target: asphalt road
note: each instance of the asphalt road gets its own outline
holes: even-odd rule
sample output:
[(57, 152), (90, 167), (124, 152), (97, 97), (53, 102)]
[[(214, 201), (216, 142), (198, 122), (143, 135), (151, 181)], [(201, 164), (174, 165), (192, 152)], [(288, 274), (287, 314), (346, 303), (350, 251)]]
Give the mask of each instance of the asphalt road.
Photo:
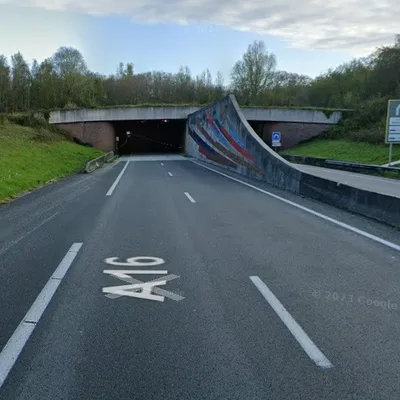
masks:
[(370, 191), (389, 195), (395, 197), (400, 197), (400, 180), (355, 173), (344, 171), (306, 165), (295, 164), (296, 167), (304, 172), (351, 186)]
[[(380, 232), (379, 238), (358, 233), (187, 161), (153, 158), (150, 162), (123, 161), (106, 170), (74, 177), (33, 193), (0, 210), (0, 322), (0, 377), (6, 378), (0, 389), (0, 398), (10, 400), (99, 399), (286, 399), (400, 399), (400, 344), (400, 232), (359, 217), (325, 207), (326, 214), (370, 232)], [(323, 206), (292, 196), (291, 201), (321, 210)], [(4, 371), (12, 365), (9, 375)]]

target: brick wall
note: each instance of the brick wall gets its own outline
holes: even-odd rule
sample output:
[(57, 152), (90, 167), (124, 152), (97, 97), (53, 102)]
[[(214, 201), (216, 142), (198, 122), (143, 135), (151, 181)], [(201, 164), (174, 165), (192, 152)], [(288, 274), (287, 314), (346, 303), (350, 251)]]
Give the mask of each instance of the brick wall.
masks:
[(87, 122), (84, 123), (57, 124), (58, 127), (68, 132), (71, 136), (79, 139), (84, 142), (92, 144), (94, 148), (105, 151), (113, 151), (115, 148), (115, 130), (113, 124), (108, 122)]
[[(282, 149), (290, 148), (299, 143), (317, 136), (329, 128), (329, 124), (308, 124), (294, 123), (272, 122), (267, 122), (257, 127), (256, 131), (268, 145), (271, 145), (271, 134), (275, 131), (281, 132)], [(100, 150), (109, 151), (115, 150), (115, 129), (112, 123), (108, 122), (87, 122), (83, 123), (57, 124), (57, 126), (65, 130), (73, 137), (78, 138), (84, 142), (90, 143), (96, 148)]]
[(310, 124), (292, 123), (274, 122), (270, 123), (266, 122), (264, 125), (262, 139), (269, 145), (271, 145), (271, 138), (272, 132), (281, 132), (281, 137), (282, 149), (286, 149), (292, 147), (297, 144), (303, 141), (308, 140), (322, 133), (328, 129), (332, 125), (326, 124)]

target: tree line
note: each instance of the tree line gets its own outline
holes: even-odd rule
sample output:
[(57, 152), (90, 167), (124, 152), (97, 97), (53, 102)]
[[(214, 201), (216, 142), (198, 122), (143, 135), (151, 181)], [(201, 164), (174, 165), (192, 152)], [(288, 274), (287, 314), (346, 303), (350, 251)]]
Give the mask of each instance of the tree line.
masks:
[(219, 99), (227, 93), (235, 93), (241, 105), (305, 107), (348, 108), (360, 110), (363, 119), (367, 116), (374, 121), (383, 113), (388, 97), (396, 98), (400, 96), (400, 36), (397, 36), (393, 45), (380, 47), (369, 56), (356, 59), (325, 72), (313, 79), (304, 75), (282, 71), (277, 68), (276, 56), (267, 50), (265, 43), (261, 41), (253, 41), (240, 59), (233, 65), (230, 85), (226, 85), (220, 72), (214, 78), (208, 69), (194, 77), (188, 67), (181, 67), (177, 73), (168, 73), (160, 71), (153, 71), (136, 74), (133, 63), (120, 63), (115, 73), (108, 77), (89, 70), (82, 54), (76, 49), (69, 47), (60, 47), (53, 56), (39, 63), (35, 59), (30, 65), (20, 52), (13, 55), (9, 64), (5, 56), (0, 55), (0, 113), (20, 112), (64, 108), (148, 104), (206, 104)]

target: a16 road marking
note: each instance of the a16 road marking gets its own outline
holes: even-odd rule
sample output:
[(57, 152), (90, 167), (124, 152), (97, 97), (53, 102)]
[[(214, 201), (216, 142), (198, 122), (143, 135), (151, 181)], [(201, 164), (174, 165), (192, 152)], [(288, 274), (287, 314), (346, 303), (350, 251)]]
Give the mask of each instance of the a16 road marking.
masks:
[[(184, 296), (159, 288), (159, 286), (164, 286), (169, 281), (180, 277), (173, 274), (168, 275), (168, 270), (154, 270), (148, 269), (120, 270), (103, 270), (103, 273), (110, 275), (125, 282), (129, 283), (129, 285), (124, 285), (105, 287), (102, 290), (106, 297), (113, 299), (118, 298), (123, 296), (143, 299), (155, 301), (164, 302), (166, 297), (176, 301), (184, 300)], [(165, 263), (164, 259), (157, 257), (139, 256), (129, 258), (124, 262), (117, 261), (119, 257), (111, 257), (104, 260), (108, 265), (136, 267), (151, 267), (161, 265)], [(144, 282), (134, 278), (130, 275), (166, 275), (150, 281)]]

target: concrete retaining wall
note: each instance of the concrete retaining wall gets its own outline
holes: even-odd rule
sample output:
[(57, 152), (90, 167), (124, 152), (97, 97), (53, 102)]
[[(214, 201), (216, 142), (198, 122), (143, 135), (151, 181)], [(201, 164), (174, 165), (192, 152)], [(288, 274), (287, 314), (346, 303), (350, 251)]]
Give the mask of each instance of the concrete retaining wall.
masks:
[(290, 163), (274, 153), (253, 130), (241, 112), (235, 98), (231, 95), (218, 102), (200, 110), (188, 117), (186, 141), (186, 150), (188, 155), (218, 165), (251, 178), (264, 180), (276, 186), (298, 193), (301, 175), (301, 171), (292, 167)]
[(303, 173), (301, 180), (301, 187), (300, 194), (305, 196), (355, 213), (360, 214), (396, 227), (400, 226), (400, 199), (386, 195), (372, 192), (345, 185), (309, 174)]
[(400, 199), (347, 186), (302, 172), (271, 150), (252, 129), (240, 109), (234, 96), (230, 95), (220, 101), (189, 115), (186, 131), (186, 151), (188, 155), (207, 163), (215, 165), (240, 174), (246, 177), (265, 181), (279, 188), (333, 205), (377, 220), (395, 226), (400, 226)]
[(281, 136), (282, 150), (290, 148), (300, 143), (311, 139), (326, 131), (331, 125), (329, 124), (294, 123), (288, 122), (268, 122), (263, 125), (262, 136), (263, 140), (269, 145), (271, 145), (272, 132), (281, 132)]
[(94, 148), (104, 151), (114, 151), (115, 147), (115, 131), (112, 123), (104, 122), (90, 122), (88, 123), (58, 124), (58, 127), (64, 130), (69, 133), (71, 137), (77, 138), (86, 143), (92, 144)]

